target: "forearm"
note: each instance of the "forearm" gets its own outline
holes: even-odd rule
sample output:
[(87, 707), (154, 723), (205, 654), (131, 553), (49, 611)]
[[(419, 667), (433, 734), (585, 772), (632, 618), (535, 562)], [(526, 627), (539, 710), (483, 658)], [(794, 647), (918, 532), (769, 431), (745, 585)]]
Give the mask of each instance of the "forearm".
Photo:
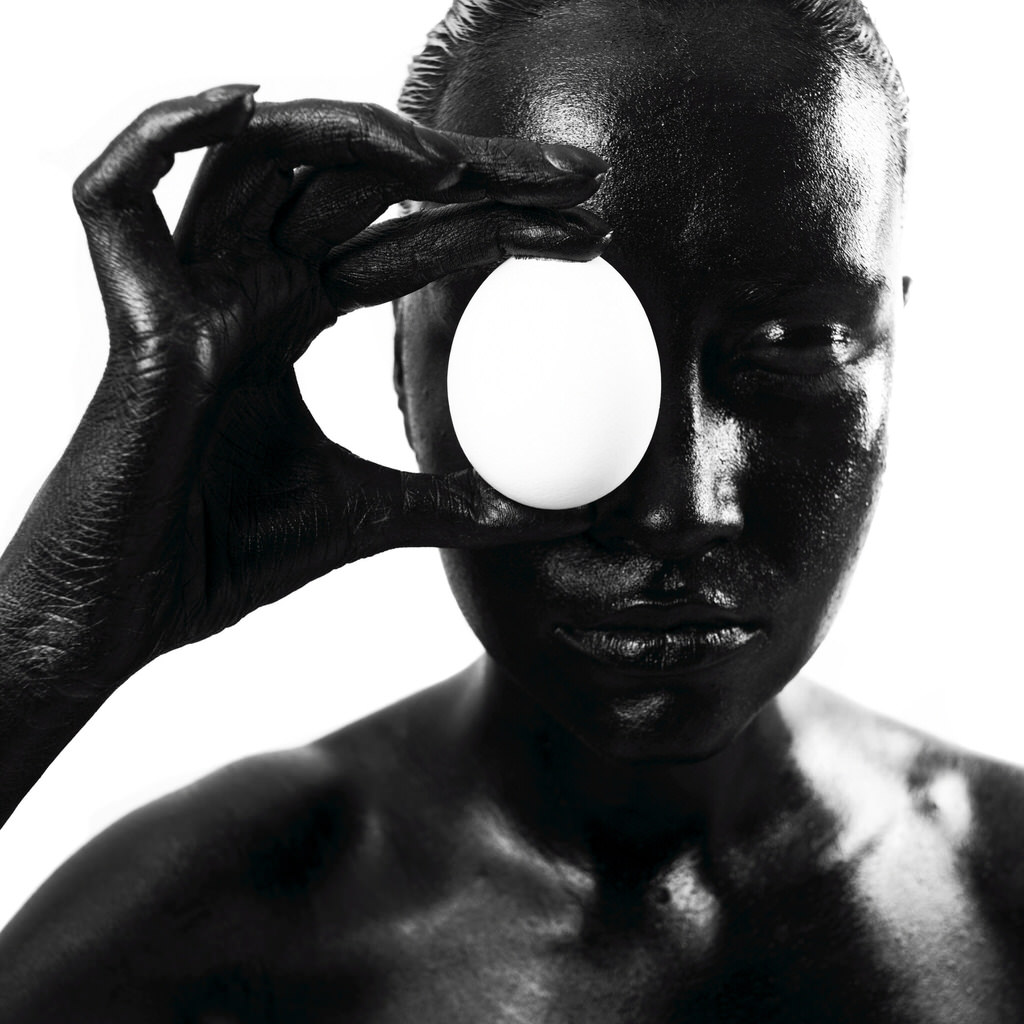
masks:
[[(164, 612), (156, 603), (168, 601), (166, 571), (154, 549), (159, 543), (152, 516), (166, 498), (147, 485), (159, 456), (151, 399), (143, 394), (126, 395), (120, 376), (109, 369), (69, 446), (39, 492), (7, 550), (0, 557), (0, 821), (4, 821), (42, 772), (119, 684), (159, 651)], [(175, 472), (160, 475), (173, 487)]]
[(45, 498), (44, 489), (0, 565), (0, 824), (6, 819), (56, 756), (88, 720), (116, 685), (115, 680), (101, 678), (90, 630), (103, 602), (89, 596), (88, 588), (77, 589), (74, 579), (83, 573), (70, 571), (75, 559), (69, 545), (56, 538), (49, 543), (31, 535), (34, 515)]
[(9, 677), (5, 669), (0, 675), (0, 826), (4, 824), (21, 801), (57, 756), (94, 714), (103, 701), (93, 692), (87, 692), (85, 687), (78, 689), (78, 681), (70, 681), (68, 690), (61, 686), (20, 683), (15, 675)]

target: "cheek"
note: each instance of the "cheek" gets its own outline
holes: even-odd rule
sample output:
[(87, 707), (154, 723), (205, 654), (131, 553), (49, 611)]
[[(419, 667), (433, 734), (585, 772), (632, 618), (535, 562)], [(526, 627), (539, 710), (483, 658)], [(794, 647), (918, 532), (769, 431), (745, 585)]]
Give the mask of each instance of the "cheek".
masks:
[(400, 340), (395, 355), (400, 362), (400, 385), (408, 435), (422, 472), (440, 473), (463, 469), (467, 464), (456, 439), (449, 411), (447, 395), (447, 365), (455, 326), (468, 298), (433, 284), (402, 300), (399, 327)]
[(447, 353), (440, 351), (425, 359), (421, 353), (411, 360), (406, 356), (403, 387), (409, 437), (422, 472), (441, 473), (464, 469), (468, 464), (457, 441), (448, 406), (446, 377)]
[(558, 597), (544, 585), (544, 573), (538, 568), (539, 554), (531, 547), (504, 547), (484, 550), (444, 549), (440, 553), (451, 590), (466, 621), (483, 646), (503, 664), (516, 664), (523, 658), (530, 659), (532, 639), (545, 634), (545, 613), (558, 604)]
[(851, 373), (846, 385), (800, 415), (787, 418), (788, 431), (762, 431), (748, 465), (744, 499), (747, 542), (767, 552), (785, 580), (808, 600), (820, 604), (825, 620), (830, 615), (863, 542), (876, 499), (885, 463), (888, 360), (880, 357)]
[(804, 455), (796, 460), (777, 458), (761, 463), (751, 475), (750, 490), (769, 497), (749, 502), (752, 510), (747, 519), (747, 536), (752, 544), (772, 550), (789, 580), (830, 574), (854, 559), (870, 518), (884, 461), (881, 447), (877, 450), (832, 451), (825, 459), (813, 460)]

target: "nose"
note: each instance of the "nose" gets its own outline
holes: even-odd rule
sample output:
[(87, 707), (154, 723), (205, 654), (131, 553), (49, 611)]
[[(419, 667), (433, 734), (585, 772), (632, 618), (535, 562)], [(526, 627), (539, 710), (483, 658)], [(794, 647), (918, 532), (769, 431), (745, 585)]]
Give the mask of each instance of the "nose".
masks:
[(638, 467), (622, 485), (598, 503), (591, 536), (606, 548), (634, 550), (664, 559), (680, 560), (695, 557), (711, 547), (734, 540), (744, 529), (740, 503), (740, 485), (747, 458), (740, 423), (709, 403), (695, 381), (686, 395), (664, 396), (658, 422), (651, 444)]

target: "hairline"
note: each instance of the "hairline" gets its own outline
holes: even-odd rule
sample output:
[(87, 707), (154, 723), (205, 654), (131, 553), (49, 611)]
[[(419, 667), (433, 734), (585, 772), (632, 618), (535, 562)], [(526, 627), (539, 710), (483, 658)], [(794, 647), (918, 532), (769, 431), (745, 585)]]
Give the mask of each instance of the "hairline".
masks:
[[(467, 59), (496, 32), (538, 19), (547, 13), (585, 3), (589, 0), (455, 0), (446, 15), (429, 33), (424, 49), (413, 59), (397, 105), (401, 112), (416, 121), (436, 128), (445, 96)], [(908, 103), (902, 80), (889, 51), (860, 0), (781, 0), (777, 8), (818, 31), (824, 45), (823, 54), (854, 61), (870, 73), (885, 97), (890, 119), (890, 137), (895, 146), (900, 177), (905, 178), (907, 159)], [(659, 10), (681, 9), (686, 0), (638, 0)]]

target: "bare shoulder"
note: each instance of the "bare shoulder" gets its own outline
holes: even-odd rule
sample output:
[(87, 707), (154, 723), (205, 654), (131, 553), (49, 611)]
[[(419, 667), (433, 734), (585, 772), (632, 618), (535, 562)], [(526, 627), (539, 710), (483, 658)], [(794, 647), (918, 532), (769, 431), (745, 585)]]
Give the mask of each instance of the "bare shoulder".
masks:
[(13, 1024), (54, 1021), (163, 1021), (192, 989), (215, 977), (241, 979), (265, 959), (282, 923), (297, 917), (322, 876), (335, 872), (347, 849), (358, 843), (361, 819), (359, 792), (328, 753), (313, 745), (244, 759), (134, 811), (96, 837), (68, 860), (33, 896), (0, 935), (0, 1019)]
[(800, 681), (786, 697), (785, 716), (794, 723), (795, 751), (809, 773), (818, 777), (847, 820), (863, 822), (862, 834), (875, 834), (889, 822), (911, 823), (902, 833), (905, 849), (914, 847), (905, 837), (916, 836), (921, 846), (917, 864), (922, 867), (936, 850), (944, 850), (944, 862), (954, 865), (964, 896), (980, 909), (988, 927), (1000, 936), (1009, 956), (1024, 958), (1024, 769), (963, 748), (871, 710), (823, 688)]
[(965, 860), (974, 887), (992, 925), (1012, 947), (1014, 961), (1024, 970), (1024, 768), (972, 754), (964, 756), (963, 768), (969, 784), (972, 818), (971, 839)]
[(240, 1014), (269, 997), (263, 991), (270, 971), (301, 974), (308, 968), (309, 937), (323, 932), (323, 906), (344, 910), (331, 916), (332, 942), (345, 940), (348, 916), (364, 913), (367, 866), (379, 861), (372, 837), (387, 809), (389, 788), (398, 789), (406, 775), (415, 778), (416, 743), (410, 741), (454, 691), (442, 683), (308, 745), (242, 759), (131, 813), (90, 841), (49, 878), (0, 935), (0, 1019), (6, 1024), (48, 1024), (55, 1020), (128, 1024), (194, 1019), (191, 1007), (202, 1005)]
[(980, 828), (979, 840), (1019, 847), (1024, 837), (1024, 768), (973, 752), (861, 705), (837, 693), (803, 680), (797, 680), (784, 695), (784, 716), (793, 725), (797, 746), (812, 762), (828, 749), (830, 765), (850, 764), (898, 784), (919, 811), (947, 817), (950, 831), (970, 833)]

